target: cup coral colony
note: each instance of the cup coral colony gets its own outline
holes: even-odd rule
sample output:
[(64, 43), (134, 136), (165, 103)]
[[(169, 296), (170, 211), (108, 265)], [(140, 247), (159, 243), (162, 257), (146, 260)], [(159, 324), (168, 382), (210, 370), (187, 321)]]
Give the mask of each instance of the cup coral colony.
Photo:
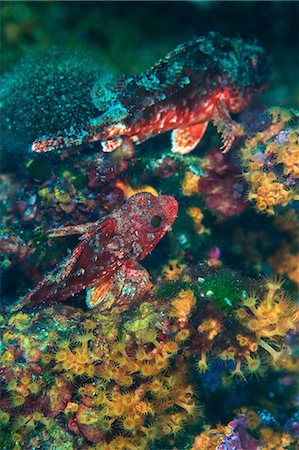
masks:
[[(2, 191), (3, 217), (0, 242), (2, 270), (5, 275), (0, 320), (0, 447), (4, 450), (32, 449), (159, 450), (220, 450), (297, 449), (299, 415), (295, 396), (297, 371), (296, 338), (299, 312), (294, 300), (299, 286), (298, 180), (299, 176), (299, 111), (265, 104), (260, 96), (270, 83), (270, 72), (266, 52), (258, 44), (210, 33), (181, 44), (145, 72), (130, 76), (116, 76), (85, 58), (67, 57), (57, 65), (58, 52), (25, 59), (3, 78), (7, 85), (0, 92), (7, 126), (2, 134), (6, 167), (15, 142), (20, 156), (14, 164), (15, 173), (4, 174)], [(26, 120), (22, 122), (12, 113), (18, 106)], [(34, 95), (37, 104), (29, 107)], [(51, 97), (47, 88), (51, 77)]]

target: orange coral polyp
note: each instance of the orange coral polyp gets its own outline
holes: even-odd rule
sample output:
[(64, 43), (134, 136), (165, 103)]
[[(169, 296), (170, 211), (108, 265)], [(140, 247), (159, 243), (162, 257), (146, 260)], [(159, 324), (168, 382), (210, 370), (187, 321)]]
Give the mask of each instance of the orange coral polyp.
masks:
[(124, 407), (131, 406), (135, 403), (135, 392), (133, 391), (132, 393), (124, 394), (122, 395), (120, 400)]
[(249, 355), (246, 356), (247, 368), (250, 373), (254, 373), (256, 374), (259, 372), (261, 372), (261, 361), (259, 357), (253, 358)]
[(190, 331), (186, 328), (184, 328), (178, 332), (175, 337), (175, 341), (178, 342), (183, 342), (189, 339), (190, 335)]
[(92, 378), (94, 377), (95, 373), (95, 367), (92, 365), (90, 365), (84, 369), (84, 373), (87, 377)]
[(62, 351), (58, 351), (55, 356), (55, 360), (58, 362), (62, 362), (66, 361), (69, 357), (69, 352), (65, 350), (60, 350)]
[(151, 414), (152, 416), (154, 413), (154, 411), (149, 401), (139, 401), (136, 406), (137, 412), (143, 415)]
[(17, 407), (21, 407), (25, 403), (25, 399), (22, 395), (16, 394), (18, 395), (13, 395), (12, 398), (12, 402), (13, 406)]
[(109, 415), (112, 417), (117, 416), (122, 416), (122, 415), (124, 411), (124, 405), (120, 403), (113, 402), (109, 402), (108, 404), (109, 410)]
[(158, 379), (153, 379), (149, 386), (149, 390), (155, 394), (158, 394), (164, 387), (163, 383)]
[(144, 378), (152, 376), (155, 372), (155, 366), (150, 363), (144, 363), (139, 369), (141, 376), (146, 377)]
[(138, 427), (140, 422), (139, 419), (136, 418), (136, 416), (126, 416), (128, 417), (124, 417), (121, 422), (122, 426), (122, 427), (125, 431), (132, 432)]
[(85, 367), (81, 364), (75, 364), (73, 367), (74, 374), (80, 376), (84, 375), (85, 371)]
[(178, 350), (178, 344), (174, 341), (169, 341), (165, 343), (164, 343), (163, 347), (163, 351), (167, 352), (165, 353), (171, 353), (169, 354), (176, 353)]

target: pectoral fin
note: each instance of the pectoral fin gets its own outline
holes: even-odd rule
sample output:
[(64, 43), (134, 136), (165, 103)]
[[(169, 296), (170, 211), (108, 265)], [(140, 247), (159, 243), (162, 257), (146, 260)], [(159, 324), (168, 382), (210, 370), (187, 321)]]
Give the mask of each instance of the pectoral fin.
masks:
[(114, 306), (120, 307), (124, 305), (129, 305), (141, 298), (142, 295), (149, 291), (152, 286), (152, 284), (149, 279), (149, 274), (144, 268), (135, 261), (126, 261), (118, 270), (103, 278), (103, 277), (97, 282), (87, 288), (86, 301), (87, 306), (91, 309), (96, 307), (101, 310), (106, 310)]
[(244, 135), (244, 131), (241, 125), (233, 120), (230, 116), (227, 106), (225, 101), (219, 101), (215, 107), (212, 119), (213, 123), (217, 130), (221, 135), (222, 144), (221, 149), (223, 153), (227, 153), (230, 149), (236, 137)]
[(172, 131), (172, 149), (171, 149), (173, 153), (186, 154), (192, 151), (198, 144), (202, 138), (208, 125), (208, 121), (207, 121), (185, 127), (176, 129)]
[(118, 148), (122, 145), (122, 139), (118, 138), (116, 139), (110, 139), (103, 141), (101, 141), (101, 144), (103, 152), (111, 152)]

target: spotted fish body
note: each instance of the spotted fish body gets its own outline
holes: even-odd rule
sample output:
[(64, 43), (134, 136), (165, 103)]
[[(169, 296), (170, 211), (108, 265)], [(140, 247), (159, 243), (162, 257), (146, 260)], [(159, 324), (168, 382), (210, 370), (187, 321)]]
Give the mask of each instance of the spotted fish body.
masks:
[(239, 113), (247, 107), (253, 97), (264, 89), (268, 81), (268, 72), (266, 58), (262, 48), (254, 44), (249, 44), (240, 39), (229, 39), (215, 33), (211, 33), (204, 37), (199, 37), (180, 45), (150, 69), (136, 76), (112, 78), (105, 83), (97, 81), (91, 93), (94, 104), (102, 114), (98, 117), (90, 120), (88, 124), (59, 133), (54, 136), (39, 138), (33, 144), (32, 149), (37, 152), (43, 152), (81, 145), (86, 142), (101, 141), (104, 151), (112, 151), (121, 145), (124, 139), (139, 144), (161, 133), (172, 131), (172, 152), (184, 154), (190, 152), (200, 141), (210, 120), (215, 124), (222, 137), (224, 150), (228, 150), (238, 132), (238, 126), (230, 117), (230, 113)]
[(136, 261), (142, 260), (156, 246), (159, 241), (170, 228), (177, 215), (178, 205), (172, 196), (160, 195), (156, 197), (149, 193), (141, 193), (133, 196), (125, 204), (103, 219), (95, 223), (55, 229), (50, 233), (52, 237), (81, 234), (80, 241), (70, 257), (59, 266), (57, 270), (42, 281), (35, 288), (18, 303), (14, 310), (18, 310), (26, 305), (56, 301), (61, 301), (80, 292), (83, 288), (87, 290), (86, 301), (89, 308), (98, 307), (103, 310), (109, 308), (115, 304), (130, 303), (150, 289), (151, 285), (148, 272)]

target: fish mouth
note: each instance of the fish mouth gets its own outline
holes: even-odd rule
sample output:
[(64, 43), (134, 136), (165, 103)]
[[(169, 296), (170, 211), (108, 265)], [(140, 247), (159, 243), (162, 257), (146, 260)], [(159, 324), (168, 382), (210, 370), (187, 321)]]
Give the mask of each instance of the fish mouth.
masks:
[(164, 213), (166, 214), (167, 220), (168, 225), (171, 226), (177, 217), (178, 213), (178, 203), (176, 199), (172, 196), (167, 195), (163, 195), (161, 196), (160, 197), (160, 205), (163, 209)]

